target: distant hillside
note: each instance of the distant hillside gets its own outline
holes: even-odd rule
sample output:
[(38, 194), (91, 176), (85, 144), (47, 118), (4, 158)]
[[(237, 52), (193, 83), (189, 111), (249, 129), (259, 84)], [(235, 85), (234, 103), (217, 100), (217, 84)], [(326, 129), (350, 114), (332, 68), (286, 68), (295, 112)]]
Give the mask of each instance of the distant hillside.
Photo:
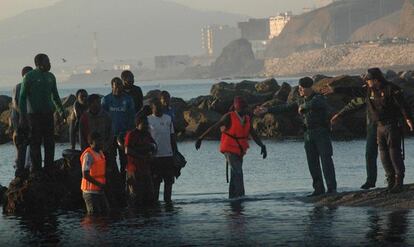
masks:
[(104, 59), (134, 58), (151, 57), (155, 55), (176, 54), (199, 54), (201, 50), (201, 35), (200, 30), (202, 26), (215, 23), (234, 25), (247, 17), (239, 15), (217, 12), (196, 10), (171, 2), (159, 0), (64, 0), (49, 7), (28, 11), (17, 16), (0, 22), (0, 73), (6, 71), (19, 71), (21, 66), (32, 62), (33, 55), (39, 52), (46, 52), (54, 59), (55, 65), (61, 62), (60, 58), (64, 58), (71, 64), (92, 62), (92, 46), (93, 32), (97, 32), (100, 57)]
[[(273, 39), (266, 52), (267, 57), (282, 57), (295, 52), (323, 47), (325, 43), (329, 45), (344, 43), (356, 39), (360, 39), (364, 40), (374, 37), (377, 33), (375, 30), (381, 29), (388, 34), (393, 34), (394, 30), (396, 26), (401, 27), (396, 33), (411, 35), (414, 25), (412, 18), (412, 0), (347, 0), (345, 1), (337, 1), (327, 6), (293, 18), (287, 25), (279, 37)], [(371, 28), (375, 29), (373, 32)]]

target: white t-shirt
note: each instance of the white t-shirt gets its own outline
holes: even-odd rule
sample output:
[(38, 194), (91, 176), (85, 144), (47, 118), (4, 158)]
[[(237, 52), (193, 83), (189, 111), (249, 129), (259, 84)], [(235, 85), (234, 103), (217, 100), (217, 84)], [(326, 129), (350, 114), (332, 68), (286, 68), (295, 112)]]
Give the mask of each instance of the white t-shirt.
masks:
[(156, 152), (155, 157), (169, 157), (173, 156), (173, 152), (171, 144), (171, 134), (174, 134), (174, 128), (171, 117), (164, 113), (161, 117), (156, 117), (158, 116), (152, 115), (148, 116), (148, 120), (150, 132), (152, 137), (155, 141), (158, 147), (157, 154)]

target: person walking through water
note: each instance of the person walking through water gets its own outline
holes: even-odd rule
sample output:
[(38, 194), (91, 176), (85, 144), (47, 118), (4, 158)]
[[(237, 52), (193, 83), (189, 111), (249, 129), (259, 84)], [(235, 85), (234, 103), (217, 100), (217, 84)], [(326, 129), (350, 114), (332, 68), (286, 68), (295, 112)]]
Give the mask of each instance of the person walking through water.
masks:
[(267, 113), (279, 114), (285, 112), (296, 111), (303, 118), (304, 126), (304, 135), (305, 149), (309, 170), (313, 180), (313, 184), (314, 192), (310, 196), (317, 196), (325, 193), (325, 188), (322, 175), (321, 166), (322, 165), (323, 174), (326, 182), (328, 193), (336, 193), (337, 185), (336, 181), (334, 164), (332, 159), (333, 151), (330, 135), (330, 128), (328, 116), (328, 108), (325, 97), (313, 91), (313, 80), (307, 76), (299, 80), (299, 92), (300, 96), (297, 101), (288, 104), (276, 106), (271, 108), (259, 107), (255, 109), (255, 115), (261, 116)]
[(222, 130), (220, 148), (220, 152), (224, 154), (228, 165), (230, 165), (230, 173), (229, 196), (230, 199), (238, 198), (244, 196), (245, 192), (242, 165), (243, 167), (243, 158), (249, 147), (249, 138), (252, 137), (256, 144), (261, 147), (261, 154), (264, 160), (267, 156), (266, 146), (262, 142), (252, 127), (250, 116), (248, 114), (248, 104), (243, 98), (235, 96), (233, 106), (234, 110), (224, 115), (219, 121), (204, 132), (197, 140), (195, 146), (197, 150), (199, 150), (203, 140), (210, 132), (219, 128)]
[(103, 145), (103, 141), (100, 134), (96, 132), (92, 132), (88, 137), (88, 141), (90, 145), (82, 154), (80, 159), (82, 168), (82, 173), (81, 188), (87, 211), (89, 215), (100, 215), (108, 213), (109, 209), (108, 202), (104, 190), (106, 183), (106, 163), (105, 156), (102, 151)]
[[(405, 174), (405, 166), (401, 147), (403, 135), (403, 126), (400, 122), (401, 118), (405, 121), (411, 131), (414, 131), (413, 120), (411, 110), (404, 98), (402, 89), (386, 80), (379, 68), (369, 68), (365, 78), (368, 87), (361, 87), (351, 89), (358, 95), (365, 95), (365, 99), (371, 119), (377, 124), (377, 141), (380, 153), (381, 160), (386, 174), (387, 186), (390, 193), (400, 193), (403, 187), (403, 181)], [(334, 90), (328, 90), (327, 91), (333, 92)]]
[(174, 156), (178, 151), (173, 122), (170, 116), (162, 113), (161, 104), (158, 98), (153, 98), (150, 102), (150, 106), (152, 111), (152, 115), (148, 116), (148, 124), (151, 135), (157, 145), (157, 150), (154, 155), (154, 159), (152, 169), (154, 188), (155, 200), (158, 201), (161, 183), (164, 182), (164, 202), (171, 203), (172, 189), (174, 183), (177, 170), (174, 164)]
[(69, 137), (71, 145), (71, 149), (75, 149), (76, 145), (77, 139), (79, 139), (79, 144), (81, 143), (80, 138), (79, 123), (83, 113), (87, 111), (88, 107), (87, 101), (88, 95), (87, 91), (84, 89), (79, 89), (76, 93), (76, 100), (73, 106), (73, 108), (70, 119), (69, 128)]
[[(377, 125), (371, 118), (371, 116), (366, 109), (366, 120), (367, 124), (366, 135), (365, 158), (366, 162), (366, 169), (367, 175), (366, 182), (360, 188), (365, 190), (376, 187), (377, 175), (377, 159), (378, 155), (377, 134)], [(337, 113), (331, 118), (331, 124), (332, 126), (338, 123), (339, 120), (345, 117), (350, 114), (355, 112), (366, 106), (365, 97), (360, 96), (353, 99)], [(347, 91), (348, 87), (342, 88), (335, 88), (335, 93), (346, 93), (343, 91)]]
[[(17, 153), (16, 157), (15, 166), (16, 170), (15, 171), (15, 177), (25, 177), (28, 173), (25, 168), (26, 162), (26, 158), (28, 143), (28, 129), (23, 129), (19, 127), (20, 118), (19, 101), (22, 83), (18, 83), (15, 87), (12, 94), (12, 105), (10, 117), (10, 126), (13, 133), (13, 142), (16, 148)], [(33, 70), (33, 68), (29, 66), (25, 66), (22, 70), (21, 74), (23, 78), (29, 72)]]
[(54, 128), (54, 117), (53, 115), (56, 109), (60, 114), (61, 118), (66, 121), (64, 110), (57, 88), (55, 76), (50, 72), (51, 66), (50, 61), (48, 56), (44, 54), (37, 54), (35, 60), (36, 69), (27, 73), (22, 82), (19, 104), (19, 108), (21, 112), (20, 122), (21, 128), (26, 128), (30, 125), (30, 154), (32, 161), (32, 172), (40, 171), (42, 164), (41, 145), (43, 141), (45, 154), (44, 161), (44, 165), (47, 166), (53, 165), (55, 151)]
[(115, 138), (111, 151), (109, 153), (109, 157), (107, 157), (108, 162), (108, 166), (112, 167), (116, 163), (116, 159), (117, 153), (119, 154), (121, 178), (122, 186), (125, 186), (126, 172), (127, 158), (124, 149), (124, 138), (127, 132), (134, 129), (135, 123), (135, 111), (133, 99), (123, 91), (123, 86), (122, 81), (119, 77), (114, 77), (111, 82), (112, 89), (112, 93), (105, 96), (102, 100), (102, 108), (111, 115), (112, 123), (112, 127)]

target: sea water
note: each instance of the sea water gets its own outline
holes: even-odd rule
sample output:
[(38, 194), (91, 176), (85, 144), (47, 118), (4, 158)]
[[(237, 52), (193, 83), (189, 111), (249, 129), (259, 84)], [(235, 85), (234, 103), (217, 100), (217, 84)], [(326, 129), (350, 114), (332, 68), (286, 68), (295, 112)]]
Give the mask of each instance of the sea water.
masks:
[[(193, 141), (179, 143), (179, 149), (185, 155), (188, 162), (173, 187), (173, 205), (169, 206), (162, 203), (159, 207), (136, 214), (124, 209), (112, 212), (110, 216), (103, 218), (86, 218), (84, 210), (70, 211), (59, 211), (43, 215), (9, 216), (0, 213), (0, 246), (54, 245), (71, 246), (90, 245), (117, 246), (215, 246), (219, 245), (238, 246), (372, 246), (395, 244), (402, 246), (414, 246), (414, 213), (410, 210), (389, 210), (369, 208), (340, 207), (332, 208), (315, 206), (302, 200), (306, 195), (312, 192), (312, 182), (308, 170), (302, 140), (273, 141), (267, 140), (268, 158), (264, 160), (260, 157), (260, 150), (254, 143), (245, 158), (243, 167), (246, 192), (246, 197), (239, 201), (228, 200), (228, 186), (225, 175), (225, 163), (223, 155), (218, 153), (218, 141), (204, 141), (200, 150), (196, 152)], [(335, 167), (338, 184), (338, 191), (358, 190), (366, 178), (365, 161), (365, 141), (361, 140), (333, 142)], [(0, 145), (0, 184), (7, 186), (14, 174), (13, 164), (15, 157), (14, 147), (10, 144)], [(175, 86), (161, 85), (173, 95), (188, 99), (201, 94), (208, 94), (211, 82), (200, 83), (198, 89), (190, 90), (190, 85)], [(406, 183), (414, 183), (414, 139), (407, 139), (406, 144)], [(377, 186), (384, 187), (384, 173), (379, 161)], [(69, 144), (57, 144), (56, 159)], [(149, 90), (160, 85), (150, 85), (144, 91)], [(75, 88), (66, 88), (67, 92), (72, 92)], [(107, 89), (97, 87), (103, 92)], [(184, 94), (178, 96), (181, 89)]]

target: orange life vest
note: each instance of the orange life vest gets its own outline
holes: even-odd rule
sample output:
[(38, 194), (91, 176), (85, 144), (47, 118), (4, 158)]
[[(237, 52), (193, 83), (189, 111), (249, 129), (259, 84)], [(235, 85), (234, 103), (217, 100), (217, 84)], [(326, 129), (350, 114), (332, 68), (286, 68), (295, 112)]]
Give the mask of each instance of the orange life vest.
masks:
[[(102, 152), (98, 153), (93, 150), (92, 148), (88, 147), (82, 154), (80, 159), (81, 161), (82, 169), (83, 171), (83, 160), (86, 154), (90, 154), (93, 158), (93, 162), (90, 169), (90, 174), (94, 179), (103, 184), (107, 183), (106, 182), (105, 174), (106, 168), (106, 162), (104, 154)], [(81, 185), (81, 190), (84, 191), (101, 191), (102, 189), (84, 178), (82, 178)]]
[(221, 137), (220, 152), (225, 153), (231, 153), (236, 154), (241, 156), (245, 155), (247, 150), (249, 147), (248, 139), (249, 139), (251, 124), (249, 115), (244, 117), (244, 122), (243, 126), (237, 113), (233, 111), (230, 113), (231, 123), (231, 127), (228, 129), (222, 132)]

